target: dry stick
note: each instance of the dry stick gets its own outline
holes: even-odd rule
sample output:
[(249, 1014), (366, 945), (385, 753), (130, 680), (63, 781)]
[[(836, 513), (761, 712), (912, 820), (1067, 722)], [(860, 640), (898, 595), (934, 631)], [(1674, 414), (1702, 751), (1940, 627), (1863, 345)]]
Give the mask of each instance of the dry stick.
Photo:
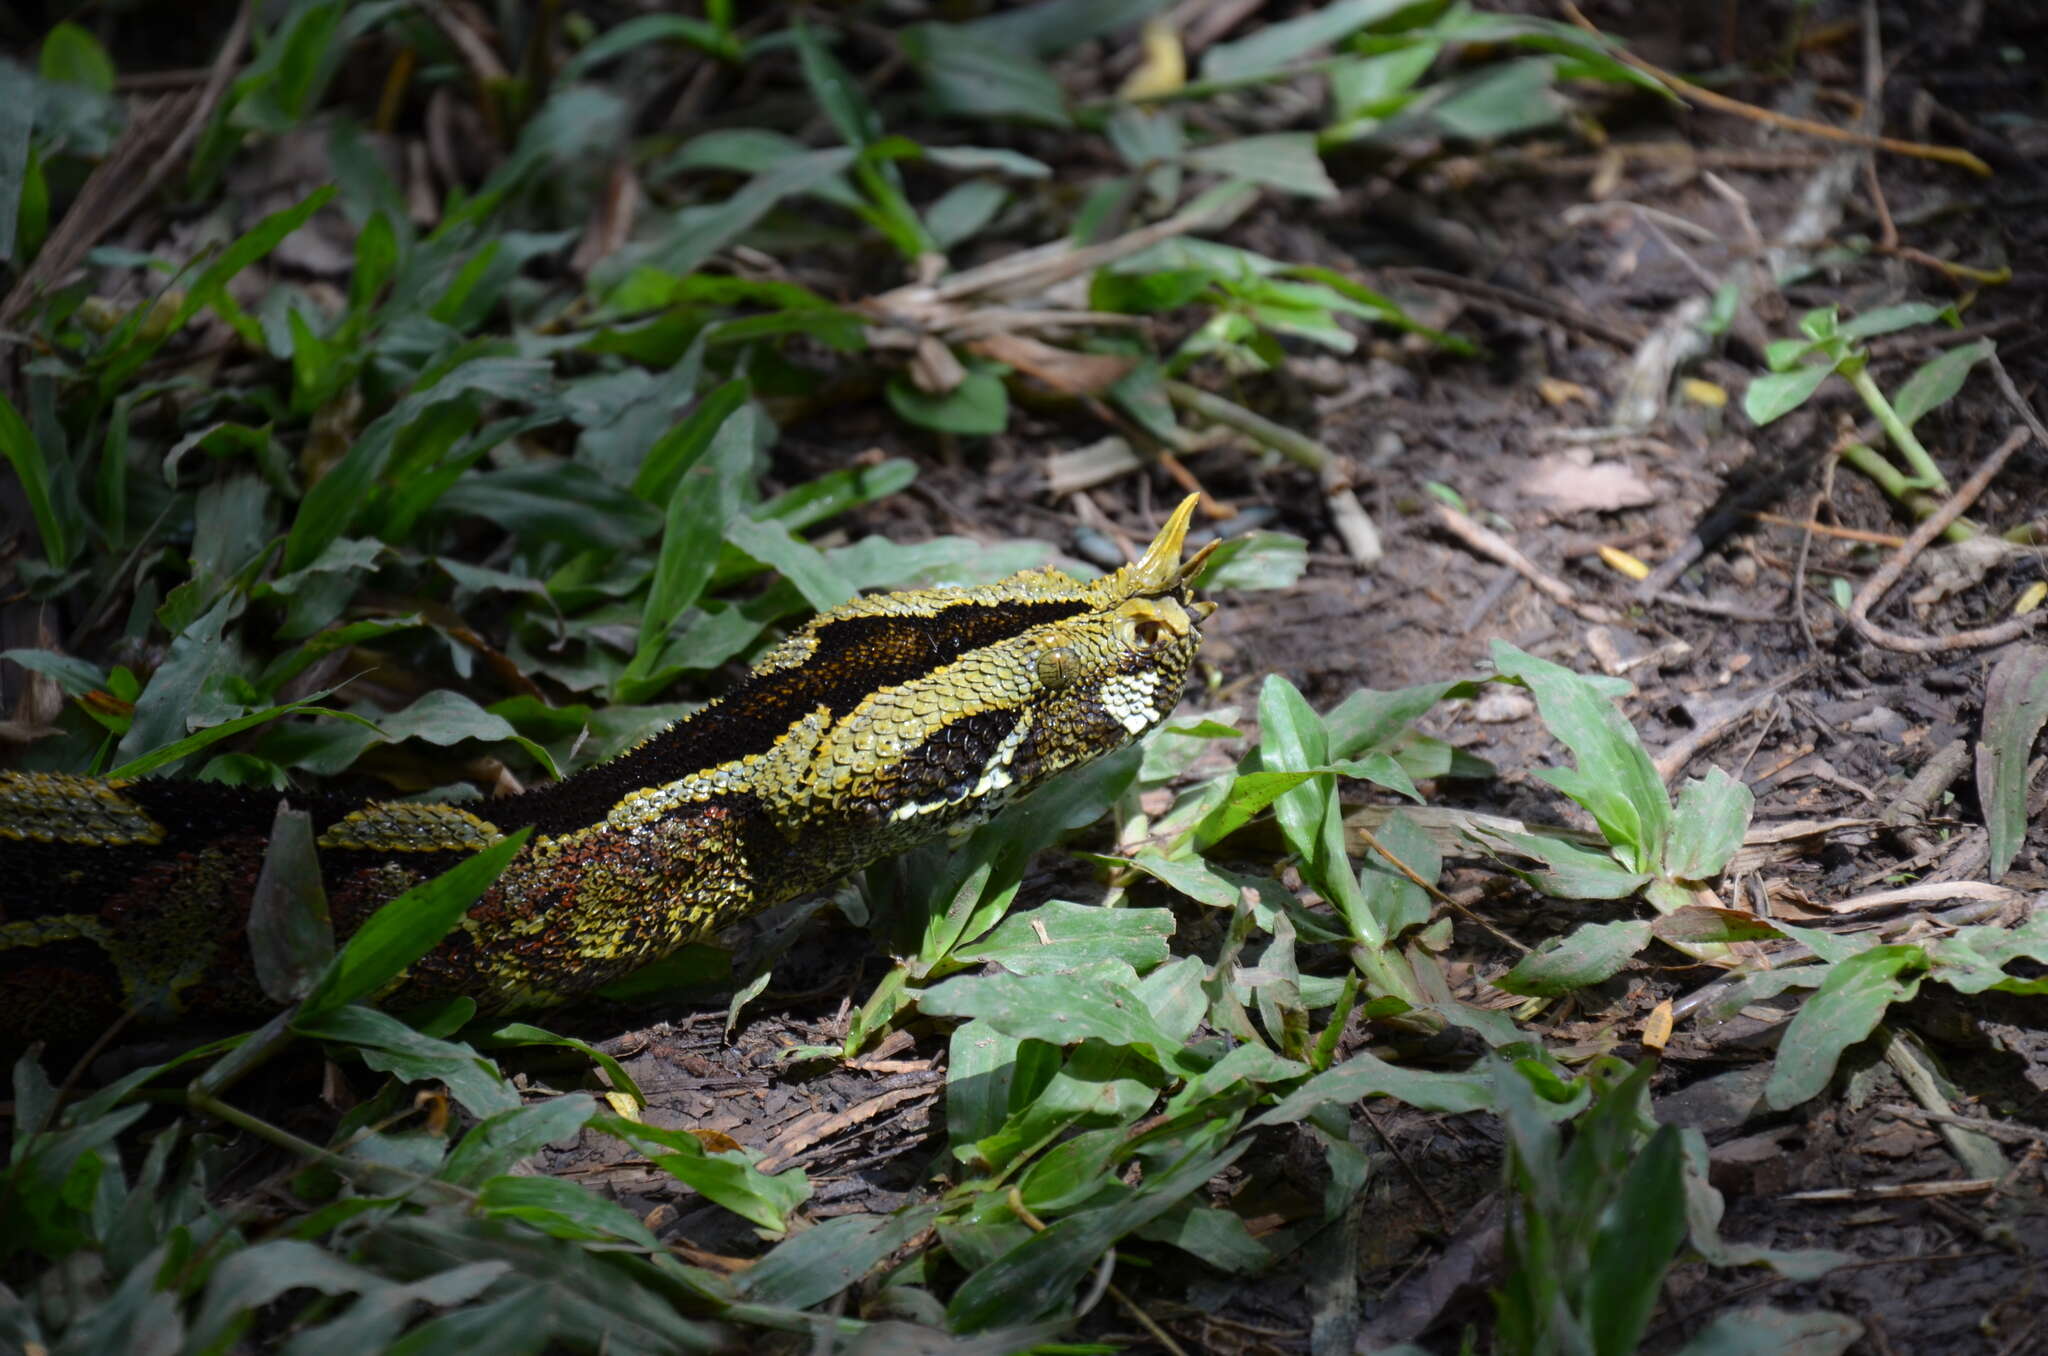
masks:
[(1796, 528), (1808, 533), (1867, 544), (1897, 548), (1903, 545), (1905, 539), (1895, 534), (1881, 533), (1820, 523), (1814, 516), (1801, 520), (1767, 512), (1755, 511), (1749, 515), (1755, 520), (1774, 525)]
[(1366, 845), (1390, 863), (1395, 869), (1437, 901), (1454, 910), (1487, 931), (1499, 941), (1525, 954), (1529, 953), (1531, 949), (1475, 913), (1462, 902), (1446, 893), (1422, 876), (1389, 849), (1368, 829), (1361, 824), (1352, 824), (1352, 829)]
[(1623, 619), (1618, 614), (1600, 605), (1582, 602), (1572, 588), (1531, 561), (1503, 537), (1478, 523), (1467, 515), (1445, 504), (1438, 503), (1433, 506), (1442, 525), (1467, 545), (1484, 555), (1514, 569), (1548, 598), (1585, 619), (1603, 623), (1614, 623)]
[[(1617, 49), (1614, 54), (1623, 62), (1660, 82), (1674, 93), (1717, 110), (1822, 139), (1881, 150), (1951, 164), (1987, 178), (1992, 174), (1991, 166), (1965, 149), (1870, 135), (1811, 120), (1793, 117), (1749, 104), (1695, 84), (1662, 69), (1625, 50)], [(1601, 32), (1568, 0), (1562, 6), (1569, 19), (1590, 33)]]
[[(1932, 654), (2000, 645), (2032, 631), (2048, 613), (2036, 612), (1995, 625), (1942, 637), (1907, 636), (1890, 631), (1869, 620), (1868, 611), (1892, 588), (1917, 556), (1978, 498), (2012, 455), (2035, 434), (2029, 427), (2016, 428), (1967, 481), (1936, 512), (1916, 528), (1904, 544), (1859, 590), (1848, 612), (1851, 623), (1868, 640), (1884, 648), (1907, 653)], [(2028, 422), (2038, 424), (2027, 411)]]
[(1766, 704), (1781, 690), (1811, 673), (1817, 664), (1810, 662), (1778, 675), (1716, 719), (1668, 747), (1653, 763), (1661, 779), (1668, 783), (1706, 746), (1721, 737)]
[[(210, 119), (232, 77), (249, 32), (254, 0), (244, 0), (202, 89), (195, 95), (168, 96), (138, 111), (112, 154), (93, 171), (50, 239), (0, 303), (0, 331), (5, 331), (45, 288), (77, 266), (96, 243), (118, 227), (182, 161)], [(184, 118), (175, 137), (160, 152), (156, 149), (173, 113)]]
[(1389, 271), (1390, 275), (1425, 286), (1466, 296), (1574, 330), (1618, 348), (1631, 349), (1644, 338), (1639, 331), (1603, 320), (1572, 306), (1440, 270), (1404, 267)]

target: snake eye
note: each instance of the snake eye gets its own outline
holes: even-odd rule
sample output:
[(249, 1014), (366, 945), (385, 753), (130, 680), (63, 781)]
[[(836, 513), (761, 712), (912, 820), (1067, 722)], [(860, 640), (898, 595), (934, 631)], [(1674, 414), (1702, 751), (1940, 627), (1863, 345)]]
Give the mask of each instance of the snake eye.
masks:
[(1146, 653), (1159, 648), (1170, 641), (1172, 637), (1170, 629), (1157, 618), (1140, 618), (1126, 622), (1122, 636), (1128, 646), (1139, 653)]
[(1036, 661), (1036, 676), (1040, 684), (1047, 689), (1057, 689), (1070, 683), (1077, 674), (1079, 662), (1073, 650), (1066, 647), (1058, 647), (1040, 652)]

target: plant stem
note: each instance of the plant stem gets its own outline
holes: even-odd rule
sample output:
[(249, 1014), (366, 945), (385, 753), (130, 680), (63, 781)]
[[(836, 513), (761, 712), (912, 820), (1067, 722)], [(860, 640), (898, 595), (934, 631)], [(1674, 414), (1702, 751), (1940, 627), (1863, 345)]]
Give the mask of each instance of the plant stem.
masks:
[[(1940, 506), (1871, 446), (1853, 442), (1844, 446), (1839, 454), (1843, 460), (1875, 482), (1882, 491), (1902, 504), (1918, 519), (1926, 519)], [(1960, 520), (1946, 528), (1943, 536), (1950, 541), (1965, 541), (1978, 533), (1976, 526), (1966, 520)]]
[(1948, 482), (1929, 454), (1893, 408), (1888, 399), (1870, 376), (1868, 367), (1864, 366), (1848, 376), (1849, 381), (1882, 427), (1891, 442), (1916, 474), (1910, 488), (1928, 489), (1945, 498), (1951, 491)]

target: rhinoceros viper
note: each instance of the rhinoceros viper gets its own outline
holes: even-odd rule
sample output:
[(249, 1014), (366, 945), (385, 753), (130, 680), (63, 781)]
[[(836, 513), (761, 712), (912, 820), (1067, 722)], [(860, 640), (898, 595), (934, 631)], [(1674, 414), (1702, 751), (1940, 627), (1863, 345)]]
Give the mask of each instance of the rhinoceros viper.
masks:
[[(1128, 744), (1174, 709), (1212, 604), (1191, 602), (1189, 588), (1209, 552), (1181, 560), (1194, 499), (1180, 505), (1141, 559), (1093, 583), (1047, 567), (978, 587), (917, 590), (859, 598), (823, 612), (765, 653), (735, 688), (624, 755), (526, 794), (458, 805), (291, 794), (291, 805), (310, 812), (336, 938), (346, 939), (378, 906), (524, 825), (534, 832), (493, 886), (389, 996), (401, 1002), (464, 995), (495, 1012), (547, 1006), (604, 984), (756, 911), (814, 890), (854, 869), (988, 814), (1057, 774)], [(0, 1043), (90, 1038), (125, 1011), (145, 1022), (239, 1018), (269, 1010), (248, 949), (249, 908), (279, 798), (275, 793), (171, 779), (104, 781), (57, 773), (1, 772), (0, 790)]]

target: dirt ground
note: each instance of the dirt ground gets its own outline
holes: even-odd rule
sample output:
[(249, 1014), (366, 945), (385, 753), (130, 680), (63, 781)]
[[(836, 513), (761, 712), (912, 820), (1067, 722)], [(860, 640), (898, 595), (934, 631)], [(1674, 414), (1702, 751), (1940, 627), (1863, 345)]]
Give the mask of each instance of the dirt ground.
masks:
[[(1386, 559), (1361, 572), (1331, 529), (1314, 476), (1221, 448), (1189, 462), (1203, 486), (1257, 523), (1307, 537), (1312, 569), (1293, 588), (1228, 598), (1205, 654), (1231, 701), (1277, 670), (1324, 706), (1363, 686), (1387, 688), (1478, 671), (1494, 637), (1581, 669), (1624, 671), (1639, 689), (1627, 710), (1654, 753), (1714, 728), (1689, 767), (1718, 763), (1755, 790), (1757, 823), (1838, 821), (1728, 883), (1794, 922), (1902, 873), (1924, 882), (1981, 877), (1986, 843), (1966, 762), (1920, 818), (1883, 823), (1908, 781), (1952, 742), (1973, 736), (1994, 648), (1915, 654), (1882, 649), (1851, 628), (1831, 589), (1862, 584), (1912, 523), (1866, 481), (1826, 455), (1855, 404), (1839, 384), (1813, 405), (1758, 431), (1736, 412), (1761, 350), (1811, 305), (1967, 298), (1966, 330), (1879, 342), (1879, 371), (1892, 383), (1943, 345), (1990, 333), (2021, 392), (2048, 409), (2048, 347), (2042, 343), (2048, 196), (2048, 10), (2028, 1), (1881, 5), (1886, 127), (1971, 148), (1999, 171), (1987, 182), (1898, 155), (1865, 166), (1834, 147), (1744, 120), (1641, 100), (1603, 111), (1611, 153), (1561, 143), (1450, 156), (1392, 177), (1361, 172), (1336, 202), (1250, 216), (1228, 238), (1279, 257), (1345, 266), (1489, 351), (1483, 362), (1431, 356), (1388, 340), (1348, 361), (1304, 360), (1261, 407), (1342, 454), (1385, 540)], [(1931, 993), (1895, 1015), (1946, 1071), (1954, 1107), (2006, 1119), (2004, 1179), (1957, 1194), (1908, 1194), (1967, 1174), (1886, 1062), (1868, 1058), (1827, 1097), (1782, 1115), (1764, 1112), (1757, 1095), (1780, 1024), (1743, 1015), (1711, 1027), (1682, 1022), (1656, 1085), (1661, 1116), (1708, 1133), (1730, 1239), (1776, 1247), (1838, 1247), (1863, 1260), (1813, 1283), (1688, 1263), (1672, 1274), (1648, 1350), (1673, 1350), (1717, 1313), (1754, 1303), (1846, 1313), (1866, 1326), (1857, 1352), (2017, 1352), (2043, 1349), (2048, 1053), (2037, 1002), (1960, 1003)], [(943, 1150), (939, 1037), (913, 1029), (848, 1069), (777, 1064), (777, 1049), (830, 1040), (880, 973), (881, 959), (833, 943), (837, 922), (799, 948), (728, 1046), (719, 1012), (616, 1042), (664, 1123), (716, 1127), (813, 1173), (822, 1212), (889, 1209), (909, 1198)], [(1465, 1324), (1483, 1322), (1500, 1248), (1497, 1128), (1398, 1108), (1375, 1110), (1356, 1132), (1376, 1167), (1365, 1206), (1289, 1267), (1258, 1280), (1139, 1285), (1152, 1314), (1192, 1350), (1302, 1351), (1321, 1307), (1347, 1292), (1328, 1257), (1355, 1262), (1361, 1350), (1403, 1339), (1454, 1352)], [(1762, 294), (1713, 354), (1687, 369), (1730, 401), (1677, 400), (1645, 429), (1609, 426), (1632, 352), (1682, 304), (1743, 267), (1751, 234), (1772, 242), (1818, 195), (1831, 201), (1828, 240), (1883, 239), (1886, 211), (1903, 245), (1942, 259), (2013, 270), (2009, 283), (1977, 290), (1909, 257), (1871, 257)], [(1072, 549), (1076, 505), (1048, 506), (1042, 457), (1091, 434), (1049, 419), (999, 438), (986, 464), (938, 466), (874, 525), (903, 538), (943, 531), (1046, 535)], [(1429, 728), (1504, 770), (1496, 783), (1430, 787), (1433, 800), (1556, 820), (1561, 802), (1527, 774), (1560, 755), (1526, 703), (1442, 707)], [(1757, 62), (1756, 33), (1786, 31), (1775, 7), (1693, 4), (1678, 35), (1661, 5), (1601, 5), (1590, 17), (1649, 57), (1688, 69)], [(1930, 585), (1938, 553), (1926, 554), (1872, 615), (1892, 630), (1938, 637), (1998, 620), (2045, 568), (2039, 552), (2017, 551), (1947, 589)], [(1697, 968), (1641, 963), (1542, 1020), (1553, 1045), (1634, 1055), (1642, 1017), (1710, 982)], [(1922, 430), (1945, 469), (1959, 482), (2016, 426), (2015, 410), (1982, 374)], [(585, 1161), (574, 1165), (709, 1254), (723, 1251), (732, 1217), (668, 1203), (658, 1173)], [(2032, 445), (2007, 465), (1971, 513), (1998, 530), (2048, 520), (2048, 450)], [(1445, 486), (1572, 594), (1568, 607), (1442, 529), (1430, 485)], [(1802, 67), (1853, 88), (1862, 63), (1849, 5), (1810, 10)], [(1608, 913), (1508, 890), (1491, 897), (1490, 920), (1529, 942)], [(1250, 1186), (1280, 1212), (1315, 1199), (1317, 1159), (1279, 1138)], [(791, 430), (783, 451), (796, 462), (902, 436), (859, 416)], [(1513, 959), (1461, 926), (1457, 958), (1471, 997)], [(1136, 520), (1152, 489), (1129, 480), (1085, 492), (1103, 521)], [(1601, 561), (1602, 545), (1681, 568), (1643, 589)], [(2035, 832), (2006, 882), (2048, 888), (2048, 840)], [(1506, 301), (1426, 285), (1432, 269), (1498, 287)], [(1090, 1334), (1156, 1350), (1116, 1316)], [(1741, 84), (1731, 92), (1771, 105), (1783, 90)], [(1498, 874), (1461, 862), (1452, 889)]]

